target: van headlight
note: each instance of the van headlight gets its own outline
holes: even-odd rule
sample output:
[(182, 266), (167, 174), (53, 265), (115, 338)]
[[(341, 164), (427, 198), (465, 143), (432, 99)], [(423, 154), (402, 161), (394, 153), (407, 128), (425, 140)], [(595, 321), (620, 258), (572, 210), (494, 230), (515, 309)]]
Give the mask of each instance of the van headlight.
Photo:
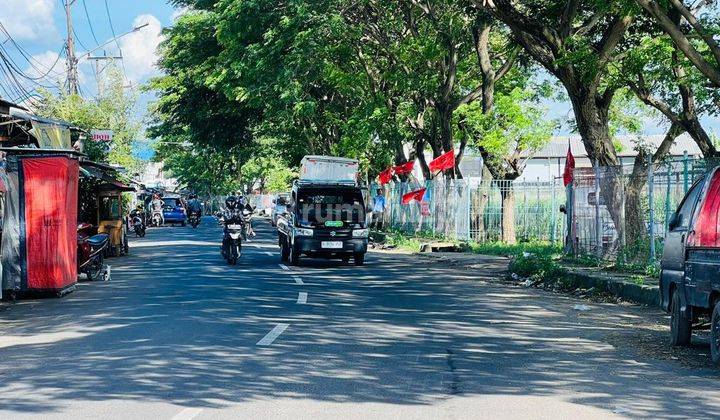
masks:
[(352, 236), (355, 238), (367, 238), (369, 235), (369, 229), (354, 229), (352, 232)]
[(295, 236), (313, 236), (314, 233), (313, 229), (299, 228), (294, 228), (293, 232)]

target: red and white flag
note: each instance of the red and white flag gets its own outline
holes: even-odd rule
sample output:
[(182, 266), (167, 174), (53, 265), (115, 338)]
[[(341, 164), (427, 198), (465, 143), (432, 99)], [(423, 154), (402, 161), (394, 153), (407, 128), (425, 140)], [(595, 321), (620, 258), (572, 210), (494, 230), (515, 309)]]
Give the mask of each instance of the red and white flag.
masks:
[(393, 169), (394, 168), (390, 167), (385, 170), (381, 172), (378, 176), (379, 181), (381, 185), (384, 185), (388, 183), (392, 180), (393, 173)]
[(564, 186), (568, 186), (573, 180), (573, 172), (575, 168), (575, 161), (574, 157), (572, 153), (570, 144), (569, 143), (566, 159), (563, 177)]
[(399, 175), (408, 174), (412, 172), (413, 171), (415, 162), (414, 163), (414, 160), (401, 165), (393, 167), (392, 170), (393, 170), (395, 174)]
[(429, 164), (429, 168), (431, 172), (437, 171), (441, 171), (454, 168), (455, 166), (455, 157), (454, 150), (451, 150), (433, 160)]
[(422, 188), (417, 190), (407, 193), (402, 196), (402, 204), (405, 205), (409, 204), (410, 202), (415, 201), (422, 202), (422, 200), (425, 194), (426, 190), (426, 188)]

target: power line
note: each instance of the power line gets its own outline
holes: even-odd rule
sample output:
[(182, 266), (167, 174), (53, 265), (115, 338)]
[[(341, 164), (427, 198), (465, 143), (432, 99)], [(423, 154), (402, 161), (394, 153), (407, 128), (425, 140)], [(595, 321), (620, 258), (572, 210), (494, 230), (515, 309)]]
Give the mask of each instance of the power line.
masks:
[[(117, 36), (116, 35), (111, 15), (110, 10), (108, 3), (108, 0), (104, 0), (105, 8), (110, 28), (117, 47), (118, 48), (119, 56), (123, 57), (123, 53)], [(128, 79), (127, 74), (126, 68), (123, 60), (121, 60), (121, 64), (123, 72), (123, 75), (126, 81)]]
[(90, 31), (93, 38), (96, 44), (97, 45), (101, 44), (100, 43), (97, 38), (91, 21), (86, 2), (86, 0), (82, 0), (83, 6), (87, 20)]

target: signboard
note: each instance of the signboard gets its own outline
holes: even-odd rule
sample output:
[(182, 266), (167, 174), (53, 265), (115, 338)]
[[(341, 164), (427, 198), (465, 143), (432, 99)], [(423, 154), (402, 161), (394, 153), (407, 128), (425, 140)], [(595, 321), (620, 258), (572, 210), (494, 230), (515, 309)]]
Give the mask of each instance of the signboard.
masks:
[(92, 141), (97, 142), (108, 142), (112, 141), (113, 137), (113, 131), (111, 130), (92, 130), (91, 133)]
[(420, 201), (421, 215), (424, 216), (429, 216), (431, 215), (429, 203), (428, 201), (422, 201), (421, 203)]

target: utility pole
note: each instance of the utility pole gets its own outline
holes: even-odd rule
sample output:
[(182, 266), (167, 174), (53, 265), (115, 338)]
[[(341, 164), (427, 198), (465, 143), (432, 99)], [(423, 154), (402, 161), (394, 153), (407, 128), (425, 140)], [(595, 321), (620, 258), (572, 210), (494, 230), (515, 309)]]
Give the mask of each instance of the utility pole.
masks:
[(65, 0), (64, 4), (65, 8), (67, 29), (67, 38), (66, 42), (67, 56), (67, 76), (68, 94), (78, 94), (79, 90), (79, 86), (77, 68), (78, 61), (75, 56), (73, 26), (71, 12), (71, 6), (74, 4), (75, 0)]
[(94, 61), (95, 69), (95, 76), (97, 84), (97, 91), (99, 95), (102, 95), (103, 85), (102, 81), (101, 74), (106, 67), (101, 67), (101, 61), (106, 61), (110, 60), (112, 61), (117, 60), (121, 60), (124, 58), (120, 55), (116, 56), (109, 56), (105, 54), (101, 56), (92, 56), (88, 55), (87, 59)]

